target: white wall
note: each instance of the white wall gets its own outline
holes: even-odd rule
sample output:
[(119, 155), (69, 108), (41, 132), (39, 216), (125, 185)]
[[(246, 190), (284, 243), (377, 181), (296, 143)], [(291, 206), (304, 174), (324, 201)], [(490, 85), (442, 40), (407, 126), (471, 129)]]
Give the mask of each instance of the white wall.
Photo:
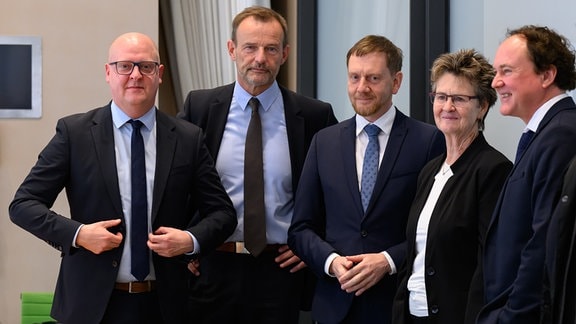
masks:
[[(504, 39), (507, 30), (530, 24), (547, 26), (569, 38), (574, 46), (576, 42), (576, 0), (551, 0), (547, 1), (535, 0), (486, 0), (482, 1), (468, 0), (451, 0), (451, 50), (470, 47), (476, 48), (481, 52), (492, 62), (499, 43)], [(517, 118), (508, 116), (502, 116), (499, 112), (499, 100), (492, 109), (487, 118), (485, 135), (490, 143), (507, 155), (509, 159), (514, 160), (517, 143), (525, 124)], [(570, 93), (575, 98), (575, 91)]]
[(403, 0), (318, 0), (318, 72), (317, 98), (332, 103), (337, 118), (341, 121), (354, 116), (354, 111), (350, 103), (347, 92), (347, 80), (346, 55), (349, 49), (359, 40), (363, 37), (370, 34), (377, 34), (385, 36), (403, 50), (404, 57), (402, 69), (404, 73), (404, 78), (399, 93), (393, 98), (393, 102), (404, 114), (409, 114), (409, 87), (410, 77), (407, 72), (410, 68), (409, 37), (409, 1)]
[[(318, 46), (318, 97), (333, 104), (338, 120), (351, 117), (354, 113), (347, 96), (345, 56), (349, 48), (359, 39), (367, 34), (381, 34), (389, 38), (404, 51), (404, 63), (403, 70), (405, 77), (400, 92), (394, 99), (394, 104), (405, 113), (409, 115), (409, 79), (409, 0), (359, 0), (355, 1), (339, 0), (318, 0), (318, 21), (319, 25)], [(452, 51), (462, 48), (475, 48), (482, 53), (491, 61), (508, 28), (514, 28), (529, 24), (547, 25), (570, 39), (576, 45), (576, 1), (572, 0), (483, 0), (451, 0), (450, 31), (450, 43)], [(499, 113), (499, 101), (487, 116), (485, 135), (490, 143), (513, 160), (518, 140), (524, 126), (523, 122), (516, 118), (503, 116)]]

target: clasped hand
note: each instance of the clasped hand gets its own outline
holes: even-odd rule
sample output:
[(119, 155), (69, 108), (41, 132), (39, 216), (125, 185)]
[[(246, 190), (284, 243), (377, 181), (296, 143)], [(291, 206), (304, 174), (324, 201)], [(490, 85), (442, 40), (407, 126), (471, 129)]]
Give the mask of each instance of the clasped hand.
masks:
[(340, 284), (342, 289), (349, 293), (353, 293), (357, 296), (359, 296), (382, 279), (384, 275), (390, 272), (390, 266), (385, 256), (381, 253), (370, 253), (351, 256), (337, 256), (332, 262), (329, 269), (330, 273), (336, 277)]

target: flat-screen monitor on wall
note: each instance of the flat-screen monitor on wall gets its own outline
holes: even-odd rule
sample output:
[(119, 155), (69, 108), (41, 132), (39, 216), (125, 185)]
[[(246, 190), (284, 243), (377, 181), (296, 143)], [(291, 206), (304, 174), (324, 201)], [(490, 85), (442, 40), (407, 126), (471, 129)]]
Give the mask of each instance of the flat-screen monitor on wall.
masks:
[(0, 36), (0, 118), (37, 118), (41, 117), (41, 81), (42, 77), (41, 70), (41, 42), (40, 37), (24, 36)]

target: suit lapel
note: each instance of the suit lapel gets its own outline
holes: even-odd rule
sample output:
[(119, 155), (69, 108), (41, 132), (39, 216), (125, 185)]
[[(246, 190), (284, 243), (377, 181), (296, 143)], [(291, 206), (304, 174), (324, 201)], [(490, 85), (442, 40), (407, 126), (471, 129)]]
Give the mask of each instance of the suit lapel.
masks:
[(301, 109), (295, 101), (293, 96), (284, 88), (280, 87), (282, 95), (285, 115), (287, 136), (289, 145), (289, 151), (291, 164), (293, 191), (295, 192), (298, 181), (298, 177), (301, 172), (302, 166), (301, 164), (305, 159), (306, 152), (302, 148), (306, 147), (305, 138), (305, 123), (304, 119), (300, 114)]
[(113, 127), (110, 104), (98, 111), (93, 120), (93, 127), (92, 125), (91, 130), (93, 141), (93, 145), (96, 152), (97, 158), (101, 167), (101, 178), (105, 183), (110, 200), (118, 215), (122, 215), (122, 207), (119, 189), (117, 172), (115, 151), (113, 131)]
[(339, 138), (342, 148), (341, 152), (342, 156), (341, 156), (344, 166), (346, 182), (350, 191), (354, 204), (360, 216), (364, 214), (358, 182), (358, 172), (356, 165), (355, 145), (356, 141), (356, 126), (355, 117), (353, 117), (347, 121), (341, 122), (344, 124), (340, 134), (340, 138)]
[(168, 117), (159, 111), (156, 112), (156, 131), (157, 141), (156, 148), (157, 152), (156, 157), (156, 165), (152, 203), (151, 222), (153, 224), (158, 212), (163, 195), (165, 191), (166, 184), (171, 168), (172, 163), (176, 149), (177, 140), (175, 132), (175, 125), (170, 122)]
[(406, 116), (397, 110), (395, 119), (391, 131), (380, 166), (375, 186), (373, 190), (372, 196), (366, 212), (367, 215), (373, 207), (374, 202), (384, 189), (400, 153), (401, 148), (407, 133), (405, 121)]
[(204, 131), (205, 139), (206, 144), (210, 153), (216, 161), (220, 145), (222, 140), (233, 95), (234, 83), (233, 83), (228, 86), (224, 87), (220, 94), (215, 96), (216, 99), (211, 103), (208, 112), (207, 124), (204, 129), (210, 131)]

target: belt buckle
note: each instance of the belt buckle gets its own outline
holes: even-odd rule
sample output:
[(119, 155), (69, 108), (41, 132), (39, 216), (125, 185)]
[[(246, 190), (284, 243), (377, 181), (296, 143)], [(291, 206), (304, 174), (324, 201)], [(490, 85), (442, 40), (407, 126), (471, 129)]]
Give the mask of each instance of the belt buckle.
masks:
[(133, 282), (128, 282), (128, 293), (132, 294), (133, 293), (137, 293), (132, 290), (133, 284)]
[[(137, 282), (133, 282), (129, 282), (128, 285), (128, 293), (133, 294), (137, 293), (141, 293), (143, 291), (133, 291), (133, 284), (137, 284)], [(151, 290), (151, 281), (146, 281), (144, 282), (148, 287), (147, 291), (150, 292)], [(138, 282), (138, 283), (143, 284), (140, 282)]]
[(239, 254), (250, 254), (250, 253), (245, 247), (244, 242), (234, 242), (235, 244), (235, 252)]

